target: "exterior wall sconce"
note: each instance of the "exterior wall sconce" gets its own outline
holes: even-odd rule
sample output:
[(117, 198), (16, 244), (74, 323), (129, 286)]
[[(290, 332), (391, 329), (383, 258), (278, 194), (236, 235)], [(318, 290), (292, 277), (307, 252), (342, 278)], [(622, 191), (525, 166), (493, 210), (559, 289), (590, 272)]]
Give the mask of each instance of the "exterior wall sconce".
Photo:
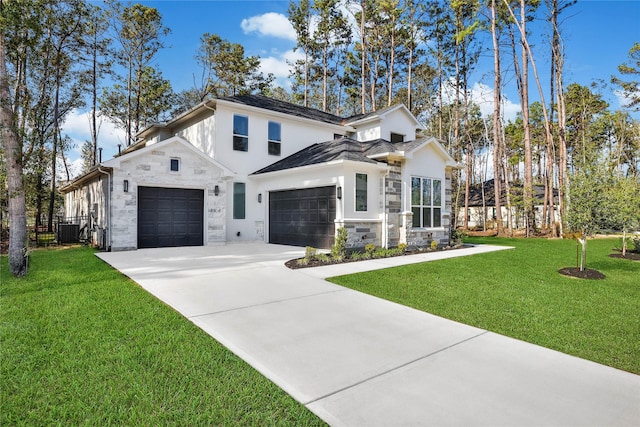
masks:
[(129, 190), (129, 181), (125, 179), (123, 183), (123, 190), (126, 194)]
[(214, 190), (214, 195), (217, 196), (219, 195), (220, 190), (218, 185), (215, 185)]
[(339, 185), (336, 189), (336, 195), (337, 199), (342, 199), (342, 187), (340, 186)]
[(258, 199), (258, 203), (261, 203), (262, 201), (262, 193), (259, 193), (257, 197)]

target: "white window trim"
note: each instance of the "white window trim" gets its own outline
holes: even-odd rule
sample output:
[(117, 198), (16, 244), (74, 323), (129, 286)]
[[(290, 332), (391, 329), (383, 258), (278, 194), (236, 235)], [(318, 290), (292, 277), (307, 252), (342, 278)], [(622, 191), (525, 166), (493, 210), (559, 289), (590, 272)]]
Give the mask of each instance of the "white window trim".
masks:
[[(409, 212), (413, 213), (413, 206), (419, 206), (420, 208), (427, 207), (432, 209), (436, 208), (440, 208), (440, 226), (423, 227), (416, 227), (412, 225), (412, 228), (416, 229), (425, 230), (432, 230), (443, 229), (442, 223), (443, 217), (445, 213), (444, 208), (444, 180), (439, 177), (434, 177), (414, 175), (410, 175), (409, 186)], [(438, 206), (432, 205), (423, 205), (425, 204), (417, 205), (413, 205), (413, 189), (412, 182), (413, 178), (419, 178), (421, 181), (421, 189), (422, 187), (422, 179), (430, 179), (431, 181), (432, 190), (431, 193), (433, 199), (433, 181), (440, 181), (440, 194), (441, 204)], [(422, 190), (421, 192), (421, 199), (422, 197)], [(432, 220), (433, 218), (433, 211), (432, 213)], [(420, 221), (422, 224), (422, 219)], [(413, 225), (413, 219), (412, 222)]]

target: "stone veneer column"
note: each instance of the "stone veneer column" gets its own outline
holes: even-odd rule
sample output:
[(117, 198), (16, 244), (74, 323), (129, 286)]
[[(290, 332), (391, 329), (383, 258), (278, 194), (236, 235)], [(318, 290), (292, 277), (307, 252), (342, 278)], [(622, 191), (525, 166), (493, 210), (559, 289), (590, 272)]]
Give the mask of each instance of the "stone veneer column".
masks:
[(402, 165), (400, 161), (396, 160), (389, 160), (388, 163), (390, 170), (386, 179), (386, 185), (384, 189), (386, 201), (385, 212), (387, 216), (387, 230), (383, 231), (387, 233), (386, 239), (388, 247), (396, 247), (403, 241), (402, 231), (403, 221), (401, 217), (402, 183), (401, 177)]

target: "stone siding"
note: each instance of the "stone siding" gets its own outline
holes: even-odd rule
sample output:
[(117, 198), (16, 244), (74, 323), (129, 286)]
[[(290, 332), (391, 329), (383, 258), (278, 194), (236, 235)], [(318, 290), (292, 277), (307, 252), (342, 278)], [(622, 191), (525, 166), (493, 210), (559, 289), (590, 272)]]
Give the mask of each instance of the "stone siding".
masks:
[(336, 230), (341, 227), (347, 228), (347, 248), (350, 249), (364, 248), (368, 244), (373, 244), (376, 246), (381, 246), (381, 232), (382, 224), (378, 221), (340, 221), (336, 222)]
[(401, 216), (402, 198), (402, 163), (399, 161), (391, 160), (387, 162), (391, 169), (386, 179), (386, 185), (384, 189), (385, 193), (386, 205), (384, 209), (387, 219), (387, 247), (397, 247), (401, 240), (401, 232), (402, 220)]
[[(120, 169), (114, 169), (113, 179), (111, 231), (111, 250), (129, 250), (137, 248), (137, 240), (138, 186), (202, 189), (204, 193), (204, 244), (224, 243), (226, 238), (226, 186), (222, 171), (204, 158), (178, 142), (164, 147), (160, 150), (154, 150), (147, 154), (122, 161)], [(170, 171), (170, 162), (171, 158), (180, 160), (180, 170), (176, 172)], [(124, 179), (129, 181), (129, 191), (125, 193), (123, 187)], [(215, 196), (215, 185), (219, 186), (219, 195)]]

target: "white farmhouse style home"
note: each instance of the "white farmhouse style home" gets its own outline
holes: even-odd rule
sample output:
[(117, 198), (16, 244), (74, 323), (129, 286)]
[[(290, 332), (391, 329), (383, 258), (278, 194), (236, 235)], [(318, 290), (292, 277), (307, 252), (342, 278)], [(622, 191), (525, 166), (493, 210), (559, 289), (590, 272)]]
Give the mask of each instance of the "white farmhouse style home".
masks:
[(206, 101), (166, 123), (149, 126), (137, 135), (138, 141), (113, 159), (103, 162), (63, 187), (66, 217), (88, 217), (87, 223), (79, 225), (87, 230), (91, 241), (110, 250), (131, 250), (139, 248), (218, 244), (251, 241), (329, 248), (339, 227), (348, 229), (348, 247), (361, 247), (368, 243), (390, 248), (404, 242), (409, 245), (428, 245), (434, 240), (441, 244), (448, 243), (451, 212), (451, 169), (459, 167), (435, 138), (416, 138), (416, 131), (422, 130), (419, 122), (402, 104), (364, 115), (346, 118), (260, 96), (235, 96)]

